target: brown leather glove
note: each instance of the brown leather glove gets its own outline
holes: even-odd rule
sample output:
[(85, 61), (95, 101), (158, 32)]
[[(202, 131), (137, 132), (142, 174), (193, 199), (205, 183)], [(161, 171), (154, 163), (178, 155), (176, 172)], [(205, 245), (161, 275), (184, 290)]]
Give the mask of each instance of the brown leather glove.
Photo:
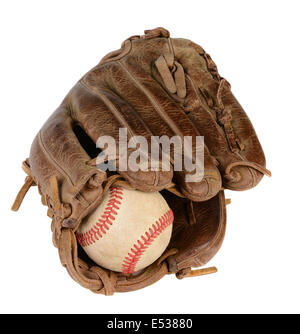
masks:
[[(211, 272), (204, 270), (192, 272), (191, 267), (201, 266), (211, 259), (220, 247), (225, 231), (226, 214), (223, 187), (235, 190), (244, 190), (255, 186), (267, 172), (265, 168), (265, 157), (255, 132), (247, 116), (231, 92), (229, 83), (219, 75), (215, 64), (201, 47), (188, 40), (169, 38), (169, 32), (162, 28), (145, 31), (145, 36), (134, 36), (126, 40), (120, 49), (105, 56), (98, 65), (81, 78), (68, 94), (59, 107), (46, 122), (33, 142), (29, 158), (22, 165), (28, 176), (13, 206), (16, 211), (29, 187), (36, 184), (42, 197), (42, 202), (49, 207), (48, 214), (52, 219), (53, 243), (59, 250), (61, 261), (75, 281), (92, 291), (108, 294), (138, 289), (149, 285), (168, 273), (176, 273), (178, 278)], [(174, 213), (174, 229), (170, 244), (160, 259), (137, 275), (126, 275), (101, 268), (87, 258), (76, 241), (75, 233), (83, 218), (99, 205), (104, 194), (113, 183), (144, 191), (161, 191)], [(129, 140), (132, 136), (143, 136), (150, 143), (151, 136), (204, 136), (204, 176), (200, 182), (186, 182), (187, 171), (164, 171), (161, 162), (157, 171), (120, 171), (119, 152), (113, 158), (117, 167), (117, 173), (107, 173), (98, 169), (95, 162), (99, 152), (95, 144), (99, 137), (109, 135), (118, 140), (118, 128), (127, 128)]]

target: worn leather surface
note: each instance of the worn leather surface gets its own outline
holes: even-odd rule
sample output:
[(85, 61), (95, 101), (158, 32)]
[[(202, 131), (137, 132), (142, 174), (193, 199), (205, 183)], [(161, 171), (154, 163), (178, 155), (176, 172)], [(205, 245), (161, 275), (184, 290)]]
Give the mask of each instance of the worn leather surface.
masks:
[[(184, 273), (189, 268), (202, 265), (209, 261), (220, 247), (225, 233), (226, 215), (223, 187), (234, 190), (244, 190), (257, 186), (263, 175), (269, 173), (265, 168), (265, 156), (250, 120), (232, 93), (229, 83), (219, 75), (216, 65), (201, 47), (187, 39), (171, 38), (168, 31), (162, 28), (145, 31), (144, 36), (134, 36), (123, 42), (122, 47), (106, 56), (74, 85), (61, 104), (45, 123), (34, 140), (25, 168), (37, 186), (44, 202), (49, 208), (48, 214), (52, 218), (53, 242), (59, 250), (62, 263), (77, 282), (95, 292), (111, 294), (115, 291), (130, 291), (149, 285), (168, 273)], [(112, 136), (118, 141), (118, 128), (128, 128), (128, 138), (139, 135), (145, 137), (150, 144), (150, 136), (204, 136), (205, 145), (204, 156), (204, 176), (201, 182), (186, 182), (187, 171), (162, 171), (118, 171), (118, 181), (123, 180), (130, 188), (145, 191), (162, 191), (175, 215), (174, 231), (169, 248), (170, 255), (137, 276), (127, 277), (102, 269), (86, 259), (78, 247), (74, 234), (82, 219), (100, 203), (103, 193), (115, 180), (113, 175), (98, 170), (93, 162), (98, 152), (95, 146), (98, 137), (106, 135)], [(171, 184), (177, 195), (166, 190)]]

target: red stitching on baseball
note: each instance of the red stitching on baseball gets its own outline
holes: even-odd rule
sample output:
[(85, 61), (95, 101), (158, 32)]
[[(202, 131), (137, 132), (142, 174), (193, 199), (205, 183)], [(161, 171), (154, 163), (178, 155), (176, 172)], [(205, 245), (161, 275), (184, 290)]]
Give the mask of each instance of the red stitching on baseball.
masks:
[(104, 236), (109, 229), (110, 225), (112, 225), (120, 205), (123, 198), (123, 189), (120, 187), (114, 187), (109, 189), (110, 194), (108, 202), (105, 208), (103, 213), (99, 219), (91, 229), (81, 234), (76, 232), (76, 237), (79, 244), (83, 247), (89, 246), (94, 243), (98, 240)]
[(145, 232), (145, 235), (142, 235), (139, 240), (135, 243), (128, 254), (123, 261), (122, 268), (122, 272), (125, 274), (129, 274), (135, 272), (135, 268), (138, 262), (143, 254), (152, 243), (168, 226), (172, 224), (174, 218), (173, 213), (170, 208), (163, 216), (150, 227), (148, 231)]

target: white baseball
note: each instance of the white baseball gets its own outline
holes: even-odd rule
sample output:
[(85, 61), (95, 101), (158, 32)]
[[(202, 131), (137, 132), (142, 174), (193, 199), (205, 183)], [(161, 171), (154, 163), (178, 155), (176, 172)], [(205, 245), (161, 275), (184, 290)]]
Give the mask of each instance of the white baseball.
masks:
[(105, 195), (100, 205), (89, 215), (83, 220), (76, 234), (78, 242), (93, 261), (101, 266), (114, 271), (126, 274), (130, 274), (140, 270), (151, 264), (160, 257), (168, 245), (170, 240), (172, 231), (173, 215), (172, 211), (163, 197), (159, 192), (144, 192), (133, 190), (129, 190), (123, 187), (112, 187)]

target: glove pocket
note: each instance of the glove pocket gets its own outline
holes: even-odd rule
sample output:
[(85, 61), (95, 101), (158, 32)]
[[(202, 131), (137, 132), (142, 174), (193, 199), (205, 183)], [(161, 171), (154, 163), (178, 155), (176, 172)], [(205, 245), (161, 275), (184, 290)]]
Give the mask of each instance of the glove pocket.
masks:
[(226, 225), (226, 210), (224, 192), (220, 191), (216, 196), (209, 200), (204, 202), (192, 202), (167, 192), (164, 193), (164, 196), (174, 213), (173, 231), (169, 247), (169, 249), (177, 249), (177, 253), (171, 256), (167, 259), (169, 267), (169, 271), (176, 273), (181, 270), (193, 267), (199, 267), (205, 265), (217, 252), (221, 246), (225, 235)]

